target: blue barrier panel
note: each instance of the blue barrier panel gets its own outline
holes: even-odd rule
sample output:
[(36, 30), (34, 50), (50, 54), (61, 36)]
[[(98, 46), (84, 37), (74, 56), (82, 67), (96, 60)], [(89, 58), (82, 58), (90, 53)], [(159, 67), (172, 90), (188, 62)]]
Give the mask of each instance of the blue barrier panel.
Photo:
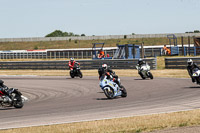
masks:
[(171, 55), (179, 55), (179, 47), (177, 46), (173, 46), (175, 47), (171, 47)]

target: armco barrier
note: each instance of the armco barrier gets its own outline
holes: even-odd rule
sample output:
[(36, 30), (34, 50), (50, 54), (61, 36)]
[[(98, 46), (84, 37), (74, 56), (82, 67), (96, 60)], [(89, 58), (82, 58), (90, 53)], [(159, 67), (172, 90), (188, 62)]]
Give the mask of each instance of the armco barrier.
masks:
[(188, 59), (192, 59), (195, 63), (200, 64), (200, 57), (184, 57), (180, 58), (165, 58), (165, 68), (168, 69), (186, 69), (187, 67), (187, 61)]
[[(40, 70), (44, 69), (61, 70), (68, 70), (68, 61), (28, 61), (20, 62), (22, 61), (18, 61), (16, 62), (0, 62), (0, 69), (8, 69), (12, 70), (17, 69), (27, 69)], [(76, 60), (81, 64), (81, 68), (82, 70), (91, 69), (98, 69), (101, 65), (105, 63), (113, 69), (135, 69), (135, 67), (138, 61), (137, 59), (123, 60), (125, 59), (119, 59), (115, 60)], [(144, 59), (151, 67), (151, 69), (156, 69), (157, 67), (157, 62), (156, 58), (153, 58), (149, 59)]]

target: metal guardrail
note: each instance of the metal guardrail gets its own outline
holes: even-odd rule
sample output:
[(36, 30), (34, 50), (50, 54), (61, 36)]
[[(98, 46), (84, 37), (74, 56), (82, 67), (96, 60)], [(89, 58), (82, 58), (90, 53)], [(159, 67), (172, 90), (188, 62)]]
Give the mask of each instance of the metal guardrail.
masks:
[[(8, 69), (12, 70), (17, 69), (29, 69), (38, 70), (46, 69), (59, 70), (64, 70), (68, 69), (68, 61), (26, 61), (22, 62), (20, 61), (14, 62), (10, 61), (12, 62), (0, 62), (0, 69)], [(114, 60), (76, 60), (81, 64), (81, 68), (82, 70), (93, 69), (98, 69), (101, 65), (105, 63), (113, 69), (136, 69), (135, 67), (138, 61), (137, 59), (123, 60), (125, 59), (118, 59)], [(144, 59), (151, 67), (151, 69), (156, 69), (157, 67), (157, 60), (156, 58), (153, 58), (149, 59)]]
[(186, 69), (187, 67), (187, 61), (188, 59), (192, 59), (195, 63), (200, 64), (200, 57), (184, 57), (180, 58), (165, 58), (165, 68), (168, 69)]

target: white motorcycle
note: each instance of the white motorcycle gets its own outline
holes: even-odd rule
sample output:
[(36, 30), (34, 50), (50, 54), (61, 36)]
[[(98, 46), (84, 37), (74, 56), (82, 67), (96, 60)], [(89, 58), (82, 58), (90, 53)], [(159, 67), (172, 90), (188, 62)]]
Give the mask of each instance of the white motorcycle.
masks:
[(193, 71), (192, 77), (198, 85), (199, 83), (200, 85), (200, 70), (197, 68), (196, 67)]
[[(107, 79), (107, 76), (102, 76), (100, 79), (100, 84), (99, 84), (101, 88), (104, 92), (104, 93), (108, 99), (112, 99), (118, 96), (125, 97), (127, 97), (127, 93), (125, 88), (123, 86), (120, 88), (117, 83), (116, 83), (111, 80)], [(120, 82), (120, 79), (117, 80)]]
[(153, 76), (151, 72), (150, 71), (150, 66), (146, 63), (144, 64), (140, 67), (137, 65), (136, 68), (138, 71), (138, 72), (142, 79), (144, 79), (148, 78), (153, 79)]

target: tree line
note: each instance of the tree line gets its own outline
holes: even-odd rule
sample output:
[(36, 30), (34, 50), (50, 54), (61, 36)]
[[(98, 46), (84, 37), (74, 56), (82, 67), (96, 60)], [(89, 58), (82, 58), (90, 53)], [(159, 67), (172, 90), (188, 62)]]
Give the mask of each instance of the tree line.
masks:
[(64, 37), (77, 36), (85, 36), (85, 34), (80, 34), (82, 35), (76, 34), (75, 34), (72, 32), (64, 32), (60, 30), (56, 30), (46, 35), (45, 37)]

